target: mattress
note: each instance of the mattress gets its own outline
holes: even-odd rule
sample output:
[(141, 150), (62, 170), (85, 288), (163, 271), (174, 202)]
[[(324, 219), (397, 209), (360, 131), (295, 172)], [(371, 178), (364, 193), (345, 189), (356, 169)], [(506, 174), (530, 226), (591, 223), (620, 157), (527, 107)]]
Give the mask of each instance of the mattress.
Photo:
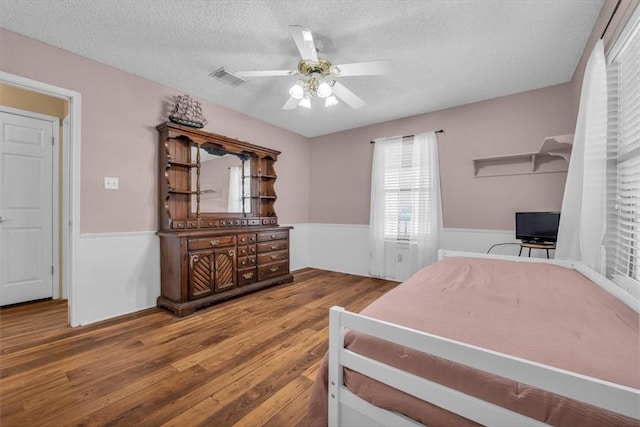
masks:
[[(455, 257), (445, 259), (424, 269), (368, 306), (361, 314), (470, 344), (634, 388), (640, 389), (639, 318), (635, 311), (574, 270), (543, 263), (525, 263), (490, 259)], [(640, 426), (639, 421), (523, 384), (364, 335), (345, 331), (345, 346), (353, 351), (549, 424), (560, 426), (592, 425)], [(446, 425), (475, 425), (471, 421), (393, 389), (349, 370), (345, 370), (344, 383), (354, 393), (377, 406), (403, 414), (429, 426)], [(309, 410), (309, 424), (313, 426), (327, 426), (327, 362), (326, 355), (313, 387)]]

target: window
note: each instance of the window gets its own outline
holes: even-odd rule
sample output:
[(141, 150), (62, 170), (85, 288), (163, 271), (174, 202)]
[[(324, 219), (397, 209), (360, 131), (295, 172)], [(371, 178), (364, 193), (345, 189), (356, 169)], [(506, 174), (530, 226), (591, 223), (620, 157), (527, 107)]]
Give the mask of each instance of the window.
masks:
[(435, 132), (426, 132), (414, 136), (404, 137), (382, 138), (375, 140), (372, 166), (370, 222), (369, 227), (370, 252), (369, 273), (375, 277), (383, 277), (398, 280), (405, 280), (420, 269), (436, 261), (438, 250), (442, 245), (442, 216), (439, 177), (437, 139)]
[(428, 233), (430, 229), (429, 217), (421, 223), (419, 213), (422, 206), (428, 208), (430, 201), (429, 193), (431, 185), (428, 171), (419, 155), (415, 155), (414, 151), (418, 151), (412, 137), (408, 138), (405, 137), (390, 141), (386, 148), (386, 159), (384, 171), (384, 230), (385, 238), (390, 238), (402, 240), (407, 240), (423, 231)]
[(607, 76), (609, 105), (608, 132), (608, 164), (607, 173), (609, 198), (608, 202), (606, 244), (607, 250), (607, 276), (636, 297), (640, 297), (640, 12), (639, 8), (629, 22), (626, 30), (615, 47), (608, 56)]

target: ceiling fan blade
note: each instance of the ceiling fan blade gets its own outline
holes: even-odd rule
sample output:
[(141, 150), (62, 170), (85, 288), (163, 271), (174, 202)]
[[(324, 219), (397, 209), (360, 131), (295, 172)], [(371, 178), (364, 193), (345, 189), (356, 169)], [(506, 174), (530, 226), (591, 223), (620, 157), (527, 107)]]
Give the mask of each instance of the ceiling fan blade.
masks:
[(342, 64), (335, 65), (331, 67), (331, 73), (340, 76), (352, 76), (375, 75), (379, 75), (390, 74), (392, 71), (392, 63), (388, 60), (378, 60), (374, 61)]
[(312, 34), (309, 29), (304, 28), (300, 26), (294, 25), (290, 25), (289, 27), (291, 35), (301, 55), (302, 59), (306, 60), (310, 60), (316, 62), (318, 61), (317, 52), (313, 38)]
[(338, 82), (334, 82), (332, 90), (334, 94), (352, 108), (355, 109), (361, 108), (365, 103), (363, 100), (356, 95), (350, 90), (345, 87), (345, 86)]
[(300, 73), (296, 70), (266, 70), (262, 71), (239, 71), (235, 72), (236, 75), (243, 78), (260, 77), (283, 76), (292, 76)]
[(290, 110), (295, 109), (298, 104), (300, 101), (300, 100), (293, 97), (289, 97), (289, 98), (282, 108), (282, 109), (286, 110)]

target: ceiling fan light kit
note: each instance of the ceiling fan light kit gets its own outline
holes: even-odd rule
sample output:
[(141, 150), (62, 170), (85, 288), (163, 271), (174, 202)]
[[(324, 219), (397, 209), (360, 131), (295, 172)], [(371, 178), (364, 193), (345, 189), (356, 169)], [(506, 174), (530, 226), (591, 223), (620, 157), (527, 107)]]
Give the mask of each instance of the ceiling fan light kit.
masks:
[(294, 98), (299, 100), (303, 98), (304, 94), (304, 89), (300, 81), (297, 81), (289, 90), (289, 92), (290, 96)]
[(319, 84), (317, 89), (316, 92), (320, 98), (326, 98), (332, 94), (332, 89), (329, 83), (325, 82), (323, 82)]
[(338, 102), (337, 98), (333, 95), (329, 96), (325, 99), (325, 107), (329, 107), (334, 106), (338, 104)]
[(334, 79), (345, 76), (382, 75), (391, 73), (391, 61), (383, 60), (334, 65), (328, 59), (318, 58), (317, 54), (318, 50), (310, 30), (296, 25), (289, 26), (291, 35), (302, 58), (299, 62), (296, 70), (239, 71), (233, 74), (222, 67), (210, 75), (232, 86), (236, 86), (253, 77), (293, 76), (297, 75), (298, 79), (294, 85), (289, 88), (289, 98), (282, 108), (286, 110), (295, 109), (298, 105), (305, 108), (311, 108), (311, 99), (316, 95), (320, 98), (325, 100), (324, 107), (338, 105), (339, 99), (352, 108), (357, 109), (364, 105), (364, 101), (343, 85)]
[(308, 93), (304, 98), (302, 98), (298, 104), (299, 106), (310, 109), (311, 107), (311, 97)]

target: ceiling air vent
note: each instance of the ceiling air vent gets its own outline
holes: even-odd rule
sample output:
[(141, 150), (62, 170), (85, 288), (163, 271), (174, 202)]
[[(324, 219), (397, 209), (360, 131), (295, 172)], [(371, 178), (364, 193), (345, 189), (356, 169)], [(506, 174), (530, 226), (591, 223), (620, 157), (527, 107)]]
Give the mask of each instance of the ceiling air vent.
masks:
[(229, 85), (234, 87), (239, 85), (247, 81), (231, 72), (232, 71), (226, 70), (223, 66), (210, 74), (210, 76), (219, 80)]

